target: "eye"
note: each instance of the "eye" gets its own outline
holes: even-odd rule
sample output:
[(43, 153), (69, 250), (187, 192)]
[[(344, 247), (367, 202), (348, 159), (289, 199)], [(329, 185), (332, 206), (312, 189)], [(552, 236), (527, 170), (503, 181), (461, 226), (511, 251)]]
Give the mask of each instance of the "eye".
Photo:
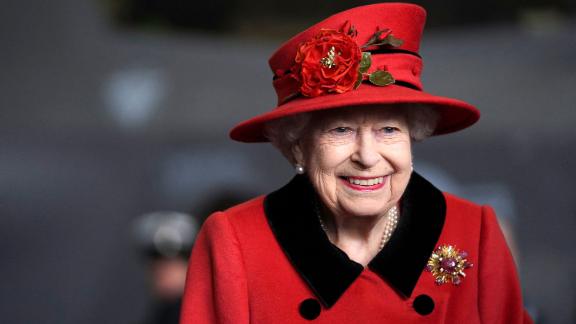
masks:
[(396, 127), (387, 126), (382, 128), (381, 127), (381, 132), (387, 134), (391, 134), (395, 133), (400, 130)]
[(352, 130), (352, 129), (348, 127), (335, 127), (330, 130), (330, 133), (338, 135), (343, 135), (348, 134), (353, 131)]

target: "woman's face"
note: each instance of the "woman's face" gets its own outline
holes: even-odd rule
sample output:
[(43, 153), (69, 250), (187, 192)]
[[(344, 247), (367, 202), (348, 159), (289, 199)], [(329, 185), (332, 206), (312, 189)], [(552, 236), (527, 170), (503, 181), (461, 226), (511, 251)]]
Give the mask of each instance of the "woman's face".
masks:
[(408, 125), (403, 116), (386, 109), (362, 108), (351, 108), (318, 113), (313, 116), (302, 138), (293, 150), (296, 161), (304, 167), (312, 183), (324, 204), (333, 214), (347, 216), (382, 216), (399, 201), (408, 183), (412, 169), (411, 144)]

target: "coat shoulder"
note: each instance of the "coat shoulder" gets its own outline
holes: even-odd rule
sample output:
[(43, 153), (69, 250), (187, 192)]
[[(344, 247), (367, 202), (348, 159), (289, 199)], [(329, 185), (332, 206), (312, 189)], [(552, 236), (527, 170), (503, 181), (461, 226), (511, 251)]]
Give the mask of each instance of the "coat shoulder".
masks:
[(446, 203), (446, 214), (445, 231), (451, 232), (453, 231), (462, 233), (464, 232), (479, 235), (485, 213), (483, 206), (449, 193), (443, 192)]
[(480, 217), (482, 213), (482, 206), (469, 200), (460, 197), (450, 193), (443, 192), (444, 197), (446, 201), (447, 209), (447, 213), (456, 212), (459, 214), (465, 214), (470, 216), (473, 215), (477, 215), (477, 217)]
[(231, 207), (223, 211), (216, 212), (209, 216), (205, 223), (210, 224), (228, 224), (235, 234), (237, 238), (241, 240), (249, 235), (253, 231), (266, 231), (267, 227), (268, 227), (264, 211), (264, 200), (265, 196), (259, 196), (247, 201)]
[(481, 205), (478, 204), (471, 201), (447, 192), (443, 192), (445, 198), (447, 202), (447, 203), (456, 205), (460, 207), (467, 208), (477, 209), (481, 209)]
[(263, 205), (265, 196), (262, 195), (249, 200), (239, 204), (231, 207), (222, 212), (226, 214), (231, 218), (242, 217), (246, 217), (246, 215), (252, 215), (256, 213), (263, 213)]

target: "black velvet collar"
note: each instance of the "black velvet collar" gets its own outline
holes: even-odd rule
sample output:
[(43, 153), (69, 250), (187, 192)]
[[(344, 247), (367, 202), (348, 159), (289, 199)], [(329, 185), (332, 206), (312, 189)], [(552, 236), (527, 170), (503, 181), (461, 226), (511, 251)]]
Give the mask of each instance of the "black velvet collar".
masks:
[[(330, 242), (320, 226), (318, 219), (314, 211), (315, 193), (306, 176), (297, 176), (284, 187), (268, 195), (264, 202), (265, 213), (271, 228), (279, 243), (292, 264), (323, 304), (327, 307), (333, 306), (340, 297), (364, 269), (362, 265), (353, 261), (342, 251)], [(445, 219), (446, 203), (442, 193), (414, 171), (401, 201), (401, 216), (396, 230), (383, 250), (369, 263), (368, 267), (391, 285), (404, 298), (410, 297), (420, 275), (439, 238)]]

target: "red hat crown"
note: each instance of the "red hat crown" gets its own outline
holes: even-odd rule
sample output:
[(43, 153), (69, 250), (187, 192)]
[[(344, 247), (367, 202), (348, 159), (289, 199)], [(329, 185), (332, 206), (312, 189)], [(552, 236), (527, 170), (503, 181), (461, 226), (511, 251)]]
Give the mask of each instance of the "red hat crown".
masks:
[(278, 105), (283, 104), (289, 93), (296, 84), (289, 72), (293, 68), (298, 51), (299, 46), (326, 30), (341, 30), (347, 26), (351, 26), (355, 35), (354, 40), (357, 46), (361, 47), (369, 42), (376, 32), (385, 30), (396, 38), (402, 41), (401, 45), (392, 49), (379, 49), (371, 52), (371, 65), (367, 73), (368, 75), (378, 69), (384, 69), (390, 73), (397, 83), (417, 89), (422, 91), (422, 85), (420, 79), (422, 68), (422, 61), (419, 53), (420, 41), (426, 18), (426, 11), (421, 7), (411, 4), (389, 3), (364, 6), (351, 9), (334, 15), (300, 33), (282, 45), (269, 59), (269, 65), (275, 75), (273, 84), (278, 96)]

